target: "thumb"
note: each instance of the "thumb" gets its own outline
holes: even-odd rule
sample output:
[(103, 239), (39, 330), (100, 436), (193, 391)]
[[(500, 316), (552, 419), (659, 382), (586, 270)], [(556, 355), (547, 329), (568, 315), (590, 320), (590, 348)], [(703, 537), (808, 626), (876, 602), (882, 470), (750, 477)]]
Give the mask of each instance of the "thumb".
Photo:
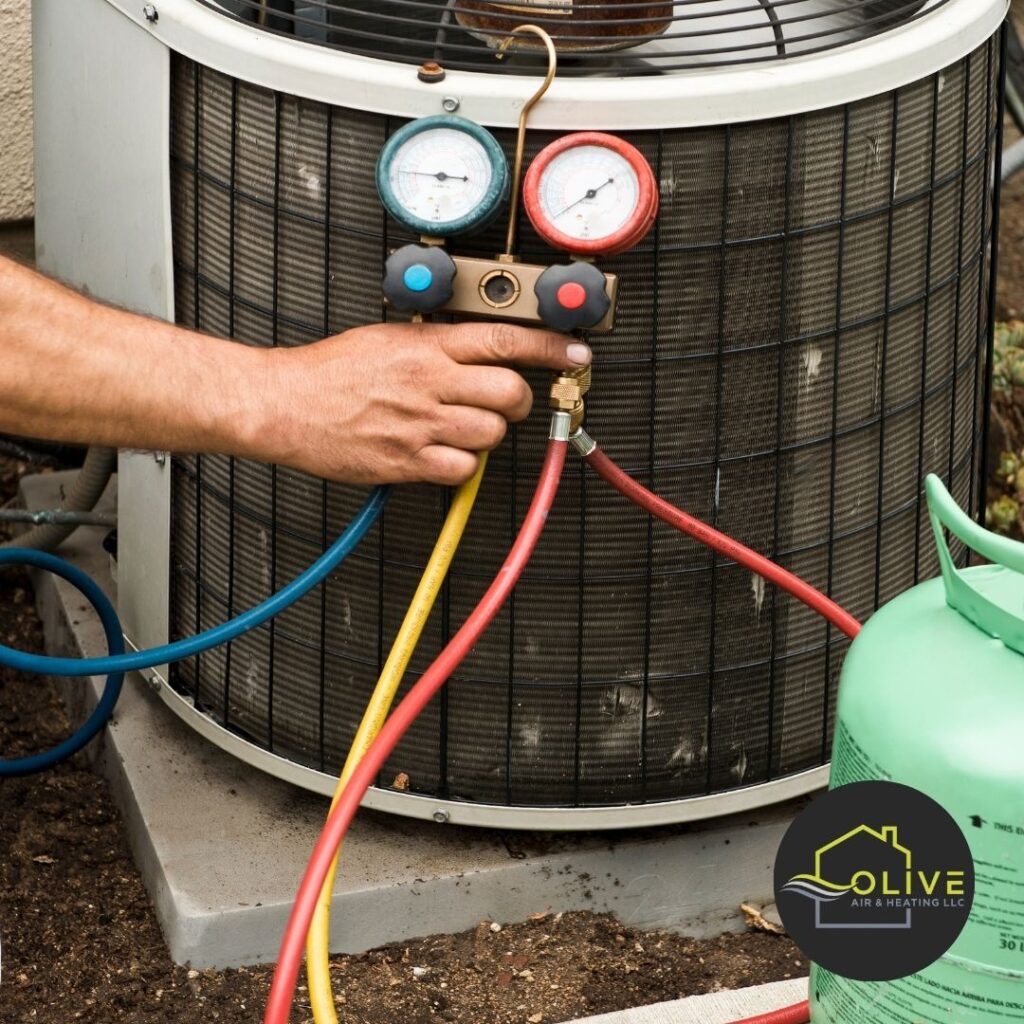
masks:
[(591, 362), (592, 354), (589, 346), (570, 336), (546, 330), (530, 328), (502, 322), (490, 323), (477, 322), (452, 325), (437, 325), (438, 340), (443, 350), (454, 360), (463, 364), (514, 364), (526, 367), (544, 367), (552, 369), (568, 369), (587, 365)]

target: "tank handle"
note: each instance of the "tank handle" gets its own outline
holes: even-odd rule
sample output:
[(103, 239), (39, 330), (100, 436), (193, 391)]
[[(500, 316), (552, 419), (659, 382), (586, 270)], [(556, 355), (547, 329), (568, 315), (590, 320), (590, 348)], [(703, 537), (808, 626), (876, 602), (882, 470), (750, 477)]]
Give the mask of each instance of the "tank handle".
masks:
[[(945, 587), (947, 604), (991, 636), (1001, 639), (1006, 646), (1024, 655), (1024, 581), (1016, 574), (1024, 574), (1024, 544), (995, 534), (976, 523), (958, 506), (938, 476), (930, 473), (925, 482), (930, 518), (936, 542)], [(994, 564), (974, 570), (969, 575), (956, 568), (946, 542), (943, 526), (971, 549)]]

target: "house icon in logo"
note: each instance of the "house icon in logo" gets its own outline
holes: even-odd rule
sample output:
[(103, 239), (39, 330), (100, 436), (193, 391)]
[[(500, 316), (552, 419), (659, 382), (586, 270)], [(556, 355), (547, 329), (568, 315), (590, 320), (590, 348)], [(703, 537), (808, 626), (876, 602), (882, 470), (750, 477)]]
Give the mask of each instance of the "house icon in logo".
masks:
[(905, 895), (902, 885), (911, 868), (912, 852), (899, 843), (897, 826), (885, 826), (878, 829), (862, 824), (816, 850), (813, 873), (794, 875), (781, 890), (811, 899), (815, 905), (815, 927), (819, 929), (911, 929), (911, 910), (905, 906), (895, 906), (893, 897)]

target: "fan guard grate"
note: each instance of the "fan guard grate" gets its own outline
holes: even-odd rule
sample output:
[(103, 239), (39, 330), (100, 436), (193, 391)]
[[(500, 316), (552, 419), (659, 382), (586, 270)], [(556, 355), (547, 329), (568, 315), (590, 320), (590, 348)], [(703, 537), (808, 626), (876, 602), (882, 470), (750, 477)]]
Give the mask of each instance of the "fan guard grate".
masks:
[(539, 73), (543, 67), (530, 57), (537, 43), (533, 37), (520, 36), (525, 53), (501, 66), (493, 58), (494, 48), (526, 20), (545, 28), (554, 35), (562, 55), (561, 75), (640, 75), (776, 61), (819, 53), (872, 38), (941, 9), (950, 0), (611, 0), (378, 0), (373, 4), (327, 0), (199, 0), (209, 7), (271, 31), (360, 55), (415, 64), (433, 60), (447, 68), (487, 72)]

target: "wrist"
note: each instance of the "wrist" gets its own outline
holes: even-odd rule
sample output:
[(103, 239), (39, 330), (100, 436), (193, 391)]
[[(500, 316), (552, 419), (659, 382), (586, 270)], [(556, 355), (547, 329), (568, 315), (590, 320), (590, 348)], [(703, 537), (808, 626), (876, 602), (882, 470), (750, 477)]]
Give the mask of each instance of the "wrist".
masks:
[(290, 383), (290, 350), (283, 348), (259, 348), (237, 344), (240, 351), (232, 374), (240, 389), (237, 408), (224, 425), (230, 436), (225, 439), (224, 449), (240, 456), (270, 463), (287, 463), (291, 461), (296, 447), (293, 437), (295, 427), (297, 404)]

